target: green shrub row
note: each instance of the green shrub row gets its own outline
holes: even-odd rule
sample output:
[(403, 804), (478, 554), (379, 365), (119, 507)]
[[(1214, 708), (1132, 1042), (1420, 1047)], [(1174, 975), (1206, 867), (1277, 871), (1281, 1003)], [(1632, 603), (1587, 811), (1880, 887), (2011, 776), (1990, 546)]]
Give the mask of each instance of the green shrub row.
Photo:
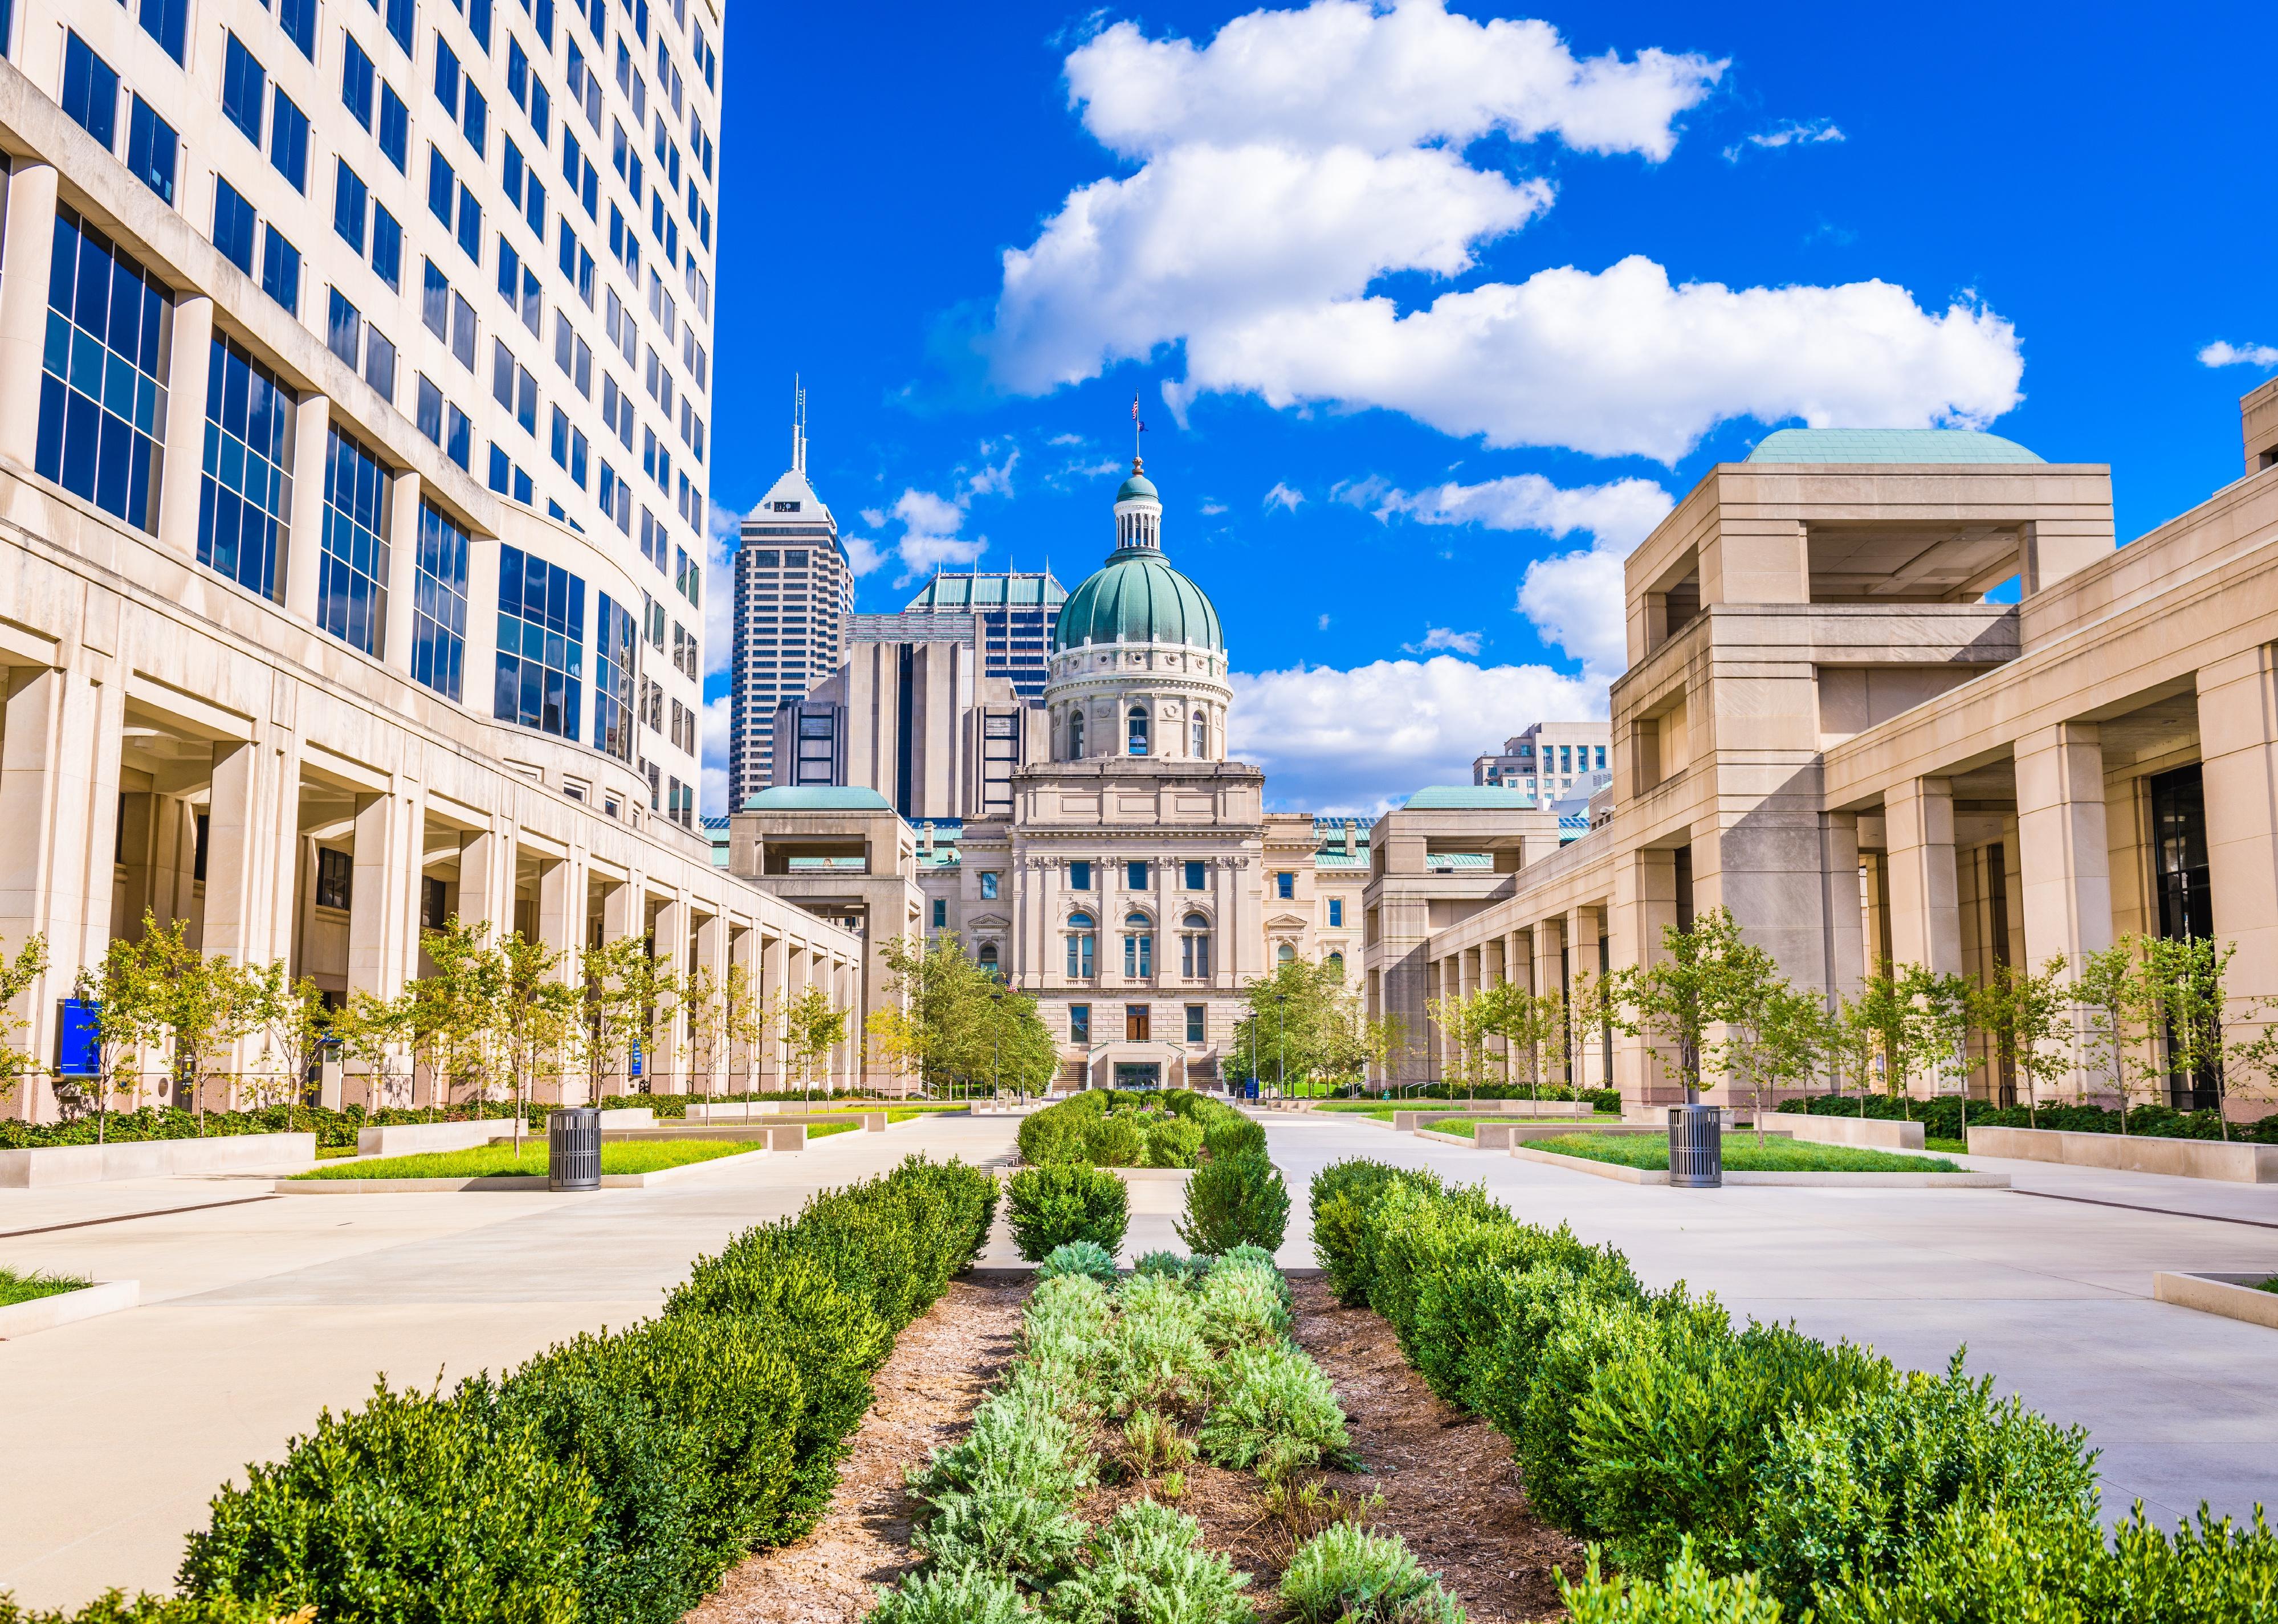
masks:
[(1190, 1092), (1089, 1090), (1025, 1117), (1018, 1135), (1021, 1158), (1032, 1165), (1084, 1163), (1098, 1166), (1194, 1168), (1207, 1156), (1231, 1155), (1244, 1148), (1264, 1149), (1264, 1130), (1248, 1117), (1218, 1101)]
[(501, 1379), (472, 1377), (453, 1391), (391, 1391), (383, 1383), (363, 1409), (322, 1416), (279, 1463), (249, 1468), (244, 1487), (224, 1486), (207, 1527), (189, 1538), (178, 1583), (187, 1602), (96, 1605), (77, 1624), (141, 1617), (119, 1606), (157, 1606), (165, 1624), (233, 1624), (312, 1607), (327, 1624), (571, 1624), (573, 1620), (676, 1620), (705, 1597), (728, 1567), (753, 1550), (799, 1536), (827, 1503), (848, 1437), (870, 1400), (868, 1381), (896, 1335), (944, 1291), (985, 1242), (997, 1193), (987, 1172), (913, 1156), (888, 1175), (814, 1197), (797, 1217), (747, 1231), (715, 1256), (699, 1259), (659, 1318), (555, 1346)]
[[(1534, 1512), (1601, 1548), (1629, 1582), (1578, 1588), (1577, 1619), (1767, 1620), (1814, 1608), (1821, 1624), (1945, 1620), (2268, 1618), (2268, 1612), (2199, 1611), (2215, 1595), (2278, 1595), (2278, 1545), (2259, 1523), (2240, 1532), (2223, 1521), (2167, 1540), (2144, 1525), (2107, 1547), (2100, 1531), (2092, 1456), (2082, 1430), (2061, 1429), (1953, 1366), (1941, 1376), (1904, 1372), (1869, 1351), (1757, 1323), (1736, 1329), (1713, 1299), (1645, 1290), (1618, 1252), (1517, 1221), (1476, 1188), (1448, 1188), (1428, 1174), (1363, 1161), (1325, 1169), (1313, 1181), (1314, 1248), (1341, 1299), (1380, 1312), (1434, 1391), (1493, 1422), (1511, 1441)], [(1972, 1552), (1989, 1544), (2016, 1547), (1998, 1583), (1972, 1573)], [(2136, 1613), (2106, 1611), (2098, 1597), (2134, 1595)], [(2213, 1573), (2222, 1563), (2240, 1563), (2250, 1578)]]
[[(1915, 1099), (1882, 1094), (1816, 1094), (1783, 1102), (1777, 1109), (1784, 1112), (1922, 1122), (1929, 1136), (1958, 1140), (1964, 1136), (1964, 1102), (1958, 1096)], [(1971, 1101), (1967, 1107), (1968, 1126), (2030, 1128), (2064, 1132), (2115, 1133), (2121, 1132), (2121, 1112), (2087, 1104), (2043, 1104), (2035, 1112), (2023, 1106), (1995, 1107)], [(2164, 1105), (2131, 1106), (2126, 1116), (2126, 1132), (2142, 1136), (2214, 1140), (2225, 1137), (2224, 1126), (2215, 1110), (2179, 1111)], [(2233, 1141), (2278, 1145), (2278, 1112), (2251, 1123), (2230, 1122), (2227, 1135)]]
[(1595, 1110), (1618, 1114), (1623, 1108), (1620, 1091), (1613, 1088), (1578, 1088), (1562, 1085), (1544, 1085), (1536, 1089), (1523, 1083), (1483, 1082), (1475, 1086), (1442, 1083), (1426, 1085), (1411, 1097), (1421, 1099), (1460, 1100), (1464, 1099), (1502, 1100), (1586, 1101)]
[[(285, 1132), (314, 1132), (320, 1148), (354, 1148), (362, 1128), (424, 1124), (436, 1121), (513, 1120), (516, 1108), (511, 1102), (476, 1101), (458, 1102), (440, 1109), (349, 1106), (336, 1109), (304, 1105), (279, 1105), (246, 1110), (195, 1112), (172, 1107), (149, 1107), (99, 1117), (88, 1113), (63, 1122), (33, 1123), (0, 1118), (0, 1149), (34, 1148), (97, 1143), (98, 1132), (104, 1141), (128, 1142)], [(683, 1118), (691, 1104), (784, 1100), (782, 1090), (710, 1094), (641, 1094), (607, 1096), (600, 1103), (606, 1109), (648, 1108), (660, 1118)], [(531, 1102), (521, 1109), (529, 1127), (543, 1131), (547, 1115), (559, 1106)], [(863, 1094), (852, 1090), (815, 1090), (815, 1101), (868, 1098), (891, 1101), (891, 1096)]]

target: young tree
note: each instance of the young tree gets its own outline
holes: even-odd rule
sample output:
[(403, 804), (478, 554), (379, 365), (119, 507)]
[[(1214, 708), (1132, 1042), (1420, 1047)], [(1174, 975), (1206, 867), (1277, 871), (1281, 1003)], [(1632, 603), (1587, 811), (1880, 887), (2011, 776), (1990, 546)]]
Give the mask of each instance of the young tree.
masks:
[(1920, 967), (1895, 965), (1886, 961), (1863, 977), (1858, 992), (1846, 1009), (1846, 1041), (1863, 1044), (1870, 1065), (1878, 1071), (1883, 1092), (1903, 1102), (1902, 1113), (1911, 1120), (1911, 1079), (1918, 1069), (1923, 1029), (1910, 988), (1910, 980)]
[(827, 993), (819, 987), (810, 987), (786, 1004), (783, 1015), (784, 1039), (791, 1076), (801, 1081), (803, 1093), (811, 1094), (811, 1079), (822, 1075), (830, 1050), (846, 1037), (847, 1012), (835, 1006)]
[(1442, 1048), (1441, 1077), (1451, 1091), (1459, 1084), (1474, 1094), (1484, 1067), (1484, 1042), (1487, 1033), (1482, 1023), (1485, 998), (1479, 989), (1466, 994), (1427, 1000), (1427, 1013), (1441, 1033)]
[(562, 954), (515, 933), (502, 939), (495, 951), (494, 994), (486, 1036), (510, 1085), (515, 1109), (515, 1152), (519, 1160), (529, 1102), (533, 1100), (539, 1078), (550, 1074), (559, 1078), (565, 1056), (583, 1029), (583, 1000), (580, 990), (561, 978)]
[(251, 1089), (256, 1107), (273, 1094), (285, 1102), (296, 1105), (309, 1071), (320, 1064), (324, 1049), (332, 1039), (335, 1015), (314, 981), (305, 977), (296, 983), (288, 980), (283, 959), (264, 966), (247, 966), (244, 972), (248, 1011), (264, 1039), (264, 1062)]
[(1663, 926), (1661, 957), (1649, 968), (1619, 971), (1618, 997), (1633, 1014), (1636, 1028), (1655, 1041), (1654, 1053), (1664, 1073), (1682, 1082), (1688, 1103), (1697, 1103), (1709, 1029), (1727, 1018), (1731, 1001), (1727, 984), (1731, 957), (1743, 944), (1729, 911), (1720, 908), (1695, 917), (1690, 927)]
[(1846, 1081), (1859, 1092), (1861, 1118), (1866, 1116), (1866, 1101), (1876, 1086), (1881, 1033), (1875, 1019), (1875, 1011), (1862, 987), (1861, 994), (1843, 995), (1830, 1019), (1825, 1057), (1839, 1098)]
[(2251, 1068), (2251, 1044), (2226, 1041), (2226, 976), (2236, 949), (2208, 938), (2146, 938), (2141, 946), (2139, 1001), (2149, 1030), (2167, 1033), (2169, 1076), (2212, 1082), (2220, 1133), (2228, 1141), (2227, 1108), (2229, 1062), (2244, 1059)]
[(2127, 1134), (2131, 1071), (2136, 1068), (2136, 1040), (2142, 1000), (2142, 984), (2136, 958), (2136, 937), (2127, 935), (2103, 950), (2085, 955), (2070, 987), (2082, 1044), (2083, 1075), (2091, 1069), (2109, 1079), (2119, 1099), (2121, 1134)]
[(454, 915), (443, 927), (424, 932), (422, 944), (435, 972), (411, 982), (407, 1023), (416, 1050), (429, 1067), (434, 1097), (447, 1111), (455, 1083), (463, 1086), (466, 1098), (487, 1097), (495, 1072), (494, 1035), (506, 965), (497, 946), (491, 942), (488, 922), (470, 925)]
[(646, 1030), (638, 1003), (637, 983), (646, 984), (647, 946), (642, 939), (627, 937), (580, 951), (578, 982), (586, 1034), (582, 1051), (587, 1068), (588, 1102), (598, 1104), (606, 1095), (608, 1078), (624, 1075), (630, 1050), (639, 1042)]
[(753, 1073), (767, 1035), (768, 1000), (763, 996), (759, 972), (746, 962), (730, 962), (722, 987), (722, 1035), (735, 1086), (730, 1092), (752, 1092)]
[(351, 992), (346, 1008), (333, 1013), (330, 1035), (340, 1044), (344, 1060), (361, 1066), (366, 1078), (367, 1098), (378, 1109), (390, 1104), (394, 1083), (394, 1067), (409, 1042), (412, 991), (409, 988), (394, 998), (386, 998), (362, 989)]
[(1768, 952), (1746, 942), (1737, 944), (1726, 962), (1724, 1018), (1713, 1050), (1730, 1086), (1750, 1094), (1760, 1147), (1763, 1142), (1765, 1093), (1801, 1085), (1816, 1070), (1827, 1036), (1827, 1020), (1822, 999), (1793, 987)]
[(2030, 1121), (2037, 1127), (2039, 1086), (2061, 1075), (2068, 1066), (2062, 1042), (2069, 1030), (2062, 979), (2067, 961), (2055, 956), (2039, 971), (1998, 961), (1989, 980), (1968, 989), (1969, 1023), (1985, 1037), (1989, 1062), (1997, 1078), (2005, 1071), (2025, 1082)]
[(709, 965), (698, 965), (690, 972), (684, 985), (681, 1011), (687, 1022), (690, 1064), (705, 1083), (707, 1094), (716, 1092), (713, 1080), (720, 1068), (727, 1041), (727, 1015), (722, 977)]
[(39, 1069), (38, 1056), (19, 1045), (19, 1036), (29, 1023), (16, 1012), (16, 1003), (50, 967), (43, 934), (34, 934), (22, 944), (12, 960), (0, 957), (0, 1102), (11, 1098), (23, 1078), (35, 1075)]
[(1939, 1075), (1951, 1071), (1960, 1078), (1962, 1121), (1966, 1131), (1968, 1065), (1965, 1048), (1969, 1025), (1969, 983), (1959, 974), (1932, 972), (1923, 966), (1909, 966), (1900, 984), (1908, 1010), (1905, 1033), (1907, 1076), (1923, 1075), (1930, 1079), (1935, 1095)]

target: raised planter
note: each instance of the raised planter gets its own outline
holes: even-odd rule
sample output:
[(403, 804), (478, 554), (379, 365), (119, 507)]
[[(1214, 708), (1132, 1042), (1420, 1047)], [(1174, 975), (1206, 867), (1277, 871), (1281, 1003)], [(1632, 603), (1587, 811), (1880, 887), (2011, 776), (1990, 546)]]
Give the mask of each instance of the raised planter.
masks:
[(1120, 1167), (1109, 1169), (1127, 1182), (1184, 1182), (1190, 1179), (1195, 1170), (1181, 1168)]
[(0, 1308), (0, 1340), (14, 1338), (135, 1306), (139, 1299), (139, 1283), (136, 1279), (98, 1283), (81, 1289), (34, 1299)]
[[(548, 1193), (547, 1177), (539, 1174), (460, 1178), (279, 1179), (273, 1187), (278, 1194), (379, 1194), (503, 1191)], [(671, 1183), (768, 1154), (764, 1148), (644, 1173), (600, 1175), (601, 1190), (642, 1188)]]
[[(1547, 1123), (1543, 1124), (1480, 1124), (1475, 1130), (1475, 1142), (1479, 1147), (1502, 1151), (1513, 1149), (1532, 1141), (1570, 1135), (1578, 1131), (1572, 1124)], [(1589, 1133), (1630, 1136), (1667, 1133), (1666, 1121), (1655, 1123), (1594, 1123), (1586, 1127)], [(1785, 1136), (1785, 1125), (1767, 1121), (1766, 1135), (1775, 1138)]]
[(1560, 1132), (1566, 1131), (1563, 1124), (1588, 1119), (1594, 1114), (1587, 1102), (1541, 1102), (1540, 1109), (1529, 1109), (1529, 1102), (1521, 1102), (1513, 1106), (1499, 1103), (1492, 1108), (1486, 1106), (1395, 1111), (1392, 1122), (1395, 1132), (1414, 1132), (1440, 1120), (1485, 1116), (1525, 1116), (1561, 1119)]
[[(1735, 1171), (1728, 1169), (1722, 1173), (1725, 1186), (1771, 1186), (1843, 1188), (1953, 1189), (1984, 1190), (2010, 1188), (2007, 1175), (1968, 1172), (1935, 1173), (1807, 1171)], [(1637, 1169), (1596, 1160), (1531, 1149), (1522, 1145), (1511, 1147), (1512, 1156), (1628, 1184), (1669, 1186), (1670, 1177), (1665, 1169)]]
[(231, 1172), (316, 1159), (316, 1137), (312, 1132), (135, 1141), (0, 1150), (0, 1188), (36, 1188), (125, 1179)]
[(2078, 1132), (1972, 1126), (1966, 1130), (1966, 1145), (1972, 1155), (2251, 1184), (2278, 1184), (2278, 1146)]
[(1927, 1145), (1923, 1123), (1781, 1112), (1777, 1119), (1797, 1140), (1892, 1150), (1922, 1152)]
[(2155, 1272), (2153, 1294), (2156, 1300), (2278, 1330), (2278, 1293), (2256, 1289), (2259, 1282), (2272, 1277), (2271, 1269), (2245, 1273)]
[[(510, 1117), (368, 1127), (359, 1130), (356, 1151), (360, 1157), (472, 1148), (514, 1137), (515, 1124)], [(651, 1108), (606, 1109), (600, 1113), (602, 1132), (637, 1130), (655, 1125)], [(524, 1138), (542, 1136), (544, 1129), (524, 1129)]]

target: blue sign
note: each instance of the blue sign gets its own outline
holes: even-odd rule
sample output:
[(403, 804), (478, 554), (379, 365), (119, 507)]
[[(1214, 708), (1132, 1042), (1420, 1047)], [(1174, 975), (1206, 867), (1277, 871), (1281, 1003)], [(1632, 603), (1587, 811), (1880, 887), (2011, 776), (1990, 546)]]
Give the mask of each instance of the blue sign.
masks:
[(1250, 1100), (1258, 1099), (1258, 1084), (1256, 1079), (1250, 1079), (1245, 1082), (1243, 1090), (1244, 1097)]
[(637, 1078), (644, 1075), (642, 1051), (638, 1044), (634, 1044), (629, 1051), (629, 1076)]
[(92, 1078), (101, 1071), (99, 1017), (99, 1005), (94, 1001), (66, 997), (61, 1001), (57, 1071), (59, 1076)]

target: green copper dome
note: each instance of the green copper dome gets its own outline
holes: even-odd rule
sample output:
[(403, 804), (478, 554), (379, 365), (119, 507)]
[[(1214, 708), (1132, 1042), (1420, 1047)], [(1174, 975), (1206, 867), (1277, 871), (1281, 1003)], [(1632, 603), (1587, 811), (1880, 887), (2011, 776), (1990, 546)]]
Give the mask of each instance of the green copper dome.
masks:
[(1143, 643), (1183, 644), (1222, 653), (1224, 645), (1219, 616), (1209, 599), (1196, 583), (1169, 565), (1158, 550), (1145, 545), (1119, 548), (1102, 568), (1074, 589), (1061, 609), (1054, 636), (1054, 652), (1090, 644)]
[(1118, 503), (1136, 499), (1159, 499), (1157, 489), (1143, 473), (1139, 459), (1135, 458), (1133, 471), (1118, 490), (1115, 499)]

